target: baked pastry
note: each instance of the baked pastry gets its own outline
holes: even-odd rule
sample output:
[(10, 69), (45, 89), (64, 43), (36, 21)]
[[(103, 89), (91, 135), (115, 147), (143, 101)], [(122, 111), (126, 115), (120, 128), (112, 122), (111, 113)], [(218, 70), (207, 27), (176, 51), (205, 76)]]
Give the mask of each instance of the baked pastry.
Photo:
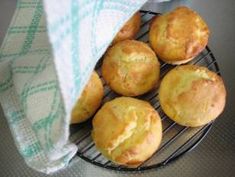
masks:
[(159, 98), (160, 104), (164, 112), (173, 120), (180, 125), (194, 127), (201, 126), (208, 123), (218, 117), (224, 109), (226, 96), (226, 92), (224, 84), (220, 76), (204, 67), (193, 65), (184, 65), (175, 68), (168, 72), (163, 79), (160, 85), (159, 94)]
[(133, 40), (126, 40), (118, 43), (111, 47), (107, 52), (104, 57), (102, 68), (102, 74), (104, 79), (111, 88), (113, 90), (118, 93), (122, 95), (129, 96), (135, 96), (143, 94), (147, 92), (153, 88), (156, 84), (159, 78), (160, 65), (155, 54), (150, 47), (146, 44), (142, 42)]
[(121, 29), (116, 35), (112, 43), (113, 44), (118, 43), (116, 42), (122, 41), (128, 39), (134, 39), (138, 32), (140, 28), (141, 22), (141, 17), (140, 12), (136, 12), (125, 24)]
[(209, 30), (207, 25), (204, 21), (196, 12), (191, 9), (187, 7), (179, 7), (174, 10), (166, 14), (160, 16), (154, 19), (150, 27), (149, 37), (150, 43), (152, 47), (156, 53), (164, 62), (172, 64), (180, 64), (185, 63), (191, 60), (201, 52), (206, 46), (208, 42), (209, 34)]
[(154, 109), (148, 102), (128, 97), (120, 97), (115, 99), (104, 104), (100, 110), (96, 114), (92, 122), (93, 126), (92, 137), (98, 150), (106, 157), (110, 160), (118, 164), (125, 165), (130, 167), (134, 167), (140, 164), (150, 157), (157, 149), (159, 147), (162, 137), (162, 127), (161, 120), (158, 114)]
[(102, 83), (98, 75), (94, 70), (91, 76), (91, 77), (83, 91), (80, 97), (76, 103), (72, 111), (71, 119), (71, 123), (73, 124), (76, 123), (80, 123), (85, 121), (92, 116), (99, 107), (101, 103), (103, 97), (104, 91)]

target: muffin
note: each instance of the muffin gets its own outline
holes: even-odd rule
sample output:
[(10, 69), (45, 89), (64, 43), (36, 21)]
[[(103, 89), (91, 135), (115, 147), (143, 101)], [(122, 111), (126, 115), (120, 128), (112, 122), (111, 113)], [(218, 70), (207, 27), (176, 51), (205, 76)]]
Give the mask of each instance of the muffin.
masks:
[(125, 24), (121, 29), (116, 35), (112, 43), (113, 44), (118, 43), (116, 42), (122, 41), (128, 39), (134, 39), (138, 32), (140, 28), (141, 20), (141, 16), (139, 12), (136, 12)]
[(94, 70), (91, 76), (91, 77), (83, 91), (80, 97), (76, 103), (72, 111), (71, 120), (71, 124), (84, 122), (85, 121), (93, 115), (99, 107), (101, 103), (104, 93), (104, 91), (102, 83), (98, 75)]
[(204, 21), (196, 12), (191, 9), (187, 7), (179, 7), (174, 10), (166, 14), (160, 16), (154, 19), (150, 27), (149, 38), (150, 43), (152, 47), (156, 53), (160, 58), (162, 60), (167, 63), (172, 64), (180, 64), (185, 63), (191, 60), (201, 52), (206, 46), (208, 42), (209, 34), (209, 30), (207, 25)]
[(143, 94), (147, 92), (153, 88), (157, 83), (159, 78), (160, 66), (157, 58), (155, 54), (150, 47), (146, 44), (142, 42), (133, 40), (126, 40), (118, 43), (111, 47), (107, 52), (104, 57), (102, 68), (102, 73), (103, 77), (106, 82), (111, 88), (111, 89), (120, 94), (126, 96), (135, 96)]
[(156, 151), (160, 144), (162, 137), (162, 127), (161, 120), (158, 114), (154, 109), (148, 102), (128, 97), (120, 97), (115, 99), (104, 104), (100, 110), (97, 113), (92, 121), (93, 125), (92, 137), (98, 150), (107, 158), (115, 163), (128, 166), (130, 167), (134, 167), (139, 165), (146, 160)]
[(159, 94), (159, 98), (160, 104), (164, 112), (173, 120), (177, 123), (184, 126), (195, 127), (201, 126), (208, 123), (213, 120), (217, 118), (222, 112), (225, 106), (226, 92), (224, 84), (220, 76), (204, 67), (192, 65), (184, 65), (175, 68), (166, 74), (162, 81), (160, 85)]

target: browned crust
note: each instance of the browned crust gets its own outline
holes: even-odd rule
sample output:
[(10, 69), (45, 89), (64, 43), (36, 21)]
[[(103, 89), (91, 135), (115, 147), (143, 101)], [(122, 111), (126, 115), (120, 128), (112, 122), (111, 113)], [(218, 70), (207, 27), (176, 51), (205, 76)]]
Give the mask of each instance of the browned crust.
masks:
[[(206, 68), (193, 65), (184, 65), (175, 68), (168, 73), (163, 79), (160, 86), (159, 95), (159, 99), (161, 106), (164, 111), (171, 119), (175, 121), (179, 124), (185, 126), (195, 127), (204, 125), (217, 118), (222, 112), (225, 106), (226, 92), (224, 84), (221, 77)], [(189, 75), (192, 75), (196, 73), (196, 76), (189, 77)]]
[(149, 38), (151, 46), (159, 57), (164, 61), (168, 63), (179, 64), (189, 61), (197, 55), (204, 49), (208, 42), (209, 34), (209, 30), (206, 23), (203, 20), (196, 12), (192, 10), (187, 7), (179, 7), (174, 10), (166, 14), (160, 16), (154, 20), (150, 28)]
[[(156, 151), (160, 144), (162, 137), (162, 129), (161, 120), (157, 112), (151, 106), (148, 102), (143, 101), (128, 97), (120, 97), (106, 103), (98, 112), (95, 116), (93, 120), (93, 127), (92, 136), (96, 146), (102, 153), (105, 156), (113, 162), (131, 167), (138, 165), (147, 159)], [(120, 139), (121, 136), (124, 139)]]
[(154, 88), (158, 81), (160, 69), (160, 65), (155, 54), (150, 47), (146, 44), (142, 42), (133, 40), (126, 40), (120, 42), (109, 48), (104, 57), (102, 68), (102, 73), (103, 77), (106, 82), (111, 88), (113, 90), (118, 93), (122, 95), (129, 96), (135, 96), (143, 94), (149, 91)]
[(79, 99), (76, 103), (72, 111), (71, 120), (71, 124), (84, 122), (85, 121), (92, 116), (99, 107), (101, 103), (104, 93), (103, 85), (98, 75), (94, 70), (91, 76), (91, 77), (83, 91)]
[(136, 12), (125, 24), (117, 34), (114, 39), (112, 43), (113, 44), (114, 44), (121, 41), (128, 39), (134, 39), (140, 28), (141, 20), (141, 16), (140, 12)]

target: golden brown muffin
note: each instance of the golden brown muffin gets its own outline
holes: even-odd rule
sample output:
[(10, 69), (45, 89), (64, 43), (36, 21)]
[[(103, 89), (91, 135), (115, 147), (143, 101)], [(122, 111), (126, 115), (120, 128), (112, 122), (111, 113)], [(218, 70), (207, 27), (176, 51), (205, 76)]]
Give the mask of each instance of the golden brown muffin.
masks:
[(79, 99), (76, 103), (72, 111), (71, 119), (71, 123), (73, 124), (76, 123), (80, 123), (84, 121), (85, 121), (92, 116), (99, 107), (101, 103), (101, 101), (103, 97), (104, 92), (102, 83), (98, 75), (94, 70), (91, 76), (91, 77), (83, 91)]
[(146, 44), (142, 42), (133, 40), (126, 40), (118, 43), (111, 47), (107, 52), (104, 58), (102, 66), (102, 73), (103, 77), (112, 90), (122, 95), (129, 96), (135, 96), (143, 94), (147, 92), (153, 88), (156, 84), (159, 78), (160, 65), (155, 54), (150, 47)]
[(138, 32), (140, 28), (141, 20), (141, 16), (139, 12), (136, 12), (125, 24), (121, 29), (116, 35), (112, 43), (113, 44), (118, 43), (116, 42), (122, 41), (128, 39), (134, 39)]
[(148, 102), (128, 97), (120, 97), (115, 99), (104, 104), (100, 110), (98, 111), (93, 120), (93, 126), (92, 137), (95, 143), (96, 147), (100, 150), (103, 155), (115, 163), (125, 165), (131, 167), (137, 166), (147, 159), (156, 151), (160, 144), (162, 137), (162, 127), (161, 120), (158, 114), (154, 109)]
[(156, 53), (161, 59), (167, 63), (174, 64), (180, 64), (185, 63), (193, 59), (197, 55), (204, 49), (208, 42), (209, 34), (209, 30), (206, 23), (204, 21), (196, 12), (187, 7), (179, 7), (174, 10), (164, 15), (162, 15), (154, 19), (150, 27), (149, 37), (150, 43), (152, 47)]
[(193, 65), (183, 65), (175, 68), (168, 72), (160, 84), (159, 97), (160, 104), (164, 112), (173, 120), (180, 125), (194, 127), (201, 126), (208, 123), (218, 117), (224, 109), (226, 96), (226, 92), (224, 84), (220, 76), (204, 67), (197, 66)]

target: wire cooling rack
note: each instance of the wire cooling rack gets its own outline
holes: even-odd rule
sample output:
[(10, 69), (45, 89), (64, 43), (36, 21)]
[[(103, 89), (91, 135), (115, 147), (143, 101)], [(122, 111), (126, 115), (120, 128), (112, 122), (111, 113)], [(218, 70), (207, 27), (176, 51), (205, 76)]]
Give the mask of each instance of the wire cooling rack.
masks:
[[(168, 118), (164, 113), (159, 105), (157, 87), (154, 91), (138, 97), (136, 97), (150, 102), (153, 107), (157, 110), (162, 120), (163, 128), (163, 137), (161, 145), (157, 151), (148, 159), (136, 168), (128, 168), (124, 166), (115, 164), (108, 160), (97, 150), (93, 141), (92, 142), (91, 133), (92, 126), (91, 123), (91, 119), (81, 124), (75, 125), (71, 125), (71, 140), (77, 144), (78, 148), (77, 156), (92, 164), (108, 169), (120, 171), (142, 171), (157, 168), (166, 165), (180, 157), (186, 153), (194, 149), (203, 139), (207, 134), (212, 126), (212, 122), (202, 127), (197, 128), (193, 128), (181, 126), (177, 124)], [(219, 68), (215, 58), (208, 46), (194, 59), (189, 63), (192, 64), (205, 66), (220, 75)], [(148, 36), (149, 24), (154, 16), (159, 14), (153, 12), (147, 11), (141, 11), (141, 15), (142, 19), (141, 29), (136, 39), (148, 43)], [(108, 101), (118, 96), (120, 96), (110, 90), (108, 86), (104, 82), (100, 72), (100, 67), (102, 63), (102, 59), (97, 63), (96, 70), (101, 78), (103, 82), (105, 91), (105, 95), (103, 99), (103, 104)], [(175, 67), (171, 65), (164, 63), (160, 61), (161, 65), (161, 74), (160, 79), (170, 70)]]

